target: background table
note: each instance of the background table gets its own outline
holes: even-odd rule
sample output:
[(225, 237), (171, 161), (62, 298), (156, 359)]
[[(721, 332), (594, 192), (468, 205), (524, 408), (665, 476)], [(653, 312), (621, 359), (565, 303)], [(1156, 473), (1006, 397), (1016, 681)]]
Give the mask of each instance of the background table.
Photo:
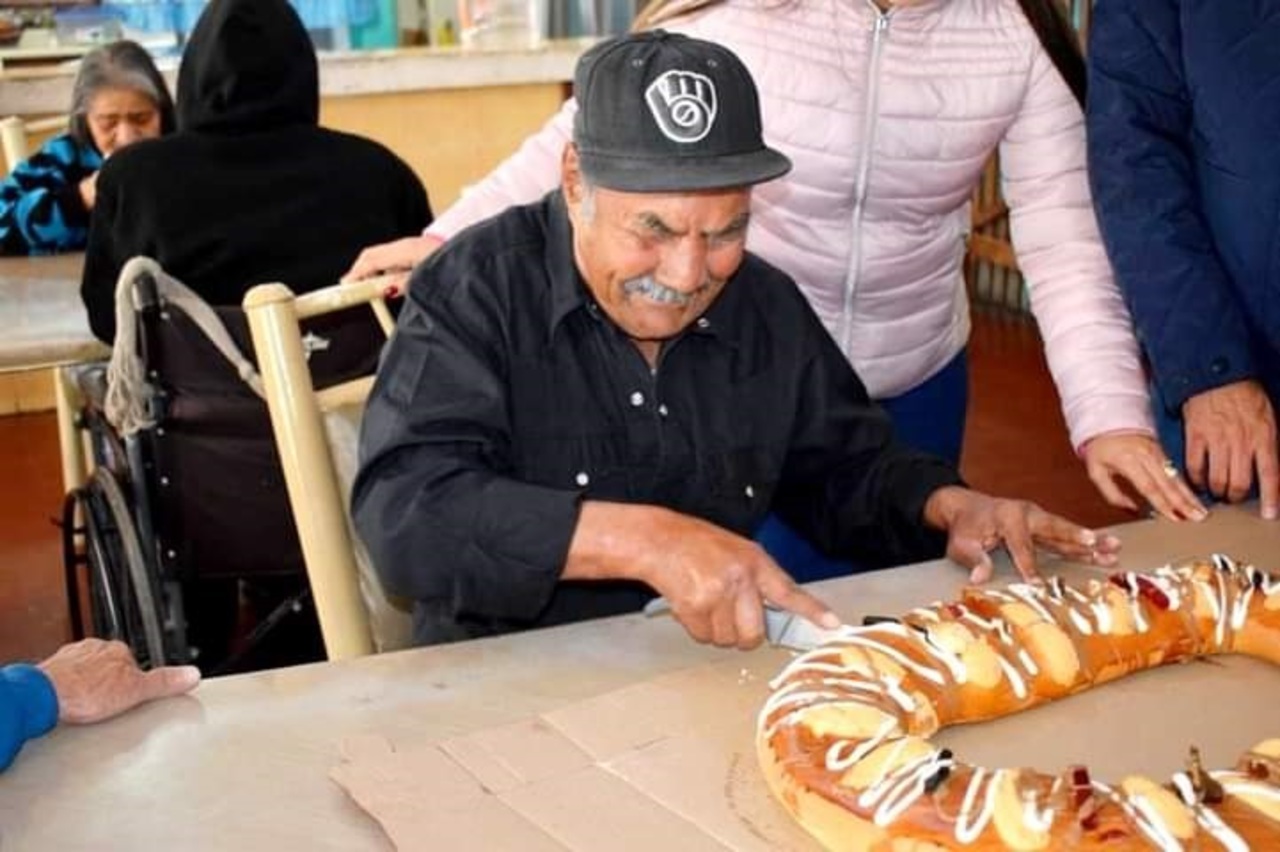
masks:
[(0, 371), (27, 370), (106, 357), (110, 349), (92, 335), (79, 293), (83, 254), (71, 254), (42, 257), (0, 257), (0, 324), (4, 328), (0, 340)]
[(84, 258), (81, 253), (36, 257), (0, 257), (0, 373), (51, 369), (54, 401), (57, 413), (63, 482), (67, 492), (83, 483), (87, 473), (85, 446), (75, 426), (76, 413), (80, 406), (80, 396), (65, 367), (110, 357), (110, 348), (92, 335), (79, 291)]
[[(346, 738), (377, 733), (403, 748), (507, 723), (686, 667), (729, 659), (766, 679), (787, 660), (787, 652), (767, 648), (747, 653), (697, 646), (670, 618), (635, 615), (480, 641), (206, 681), (191, 697), (154, 704), (100, 726), (62, 729), (29, 745), (0, 782), (0, 847), (8, 852), (119, 849), (241, 850), (248, 849), (382, 850), (390, 847), (378, 827), (327, 778)], [(1089, 717), (1088, 693), (1011, 719), (944, 733), (948, 742), (963, 741), (966, 757), (995, 761), (1012, 754), (1018, 765), (1046, 760), (1108, 761), (1156, 772), (1169, 757), (1145, 753), (1152, 743), (1139, 733), (1103, 741), (1089, 732), (1105, 721)], [(1259, 521), (1250, 510), (1223, 508), (1204, 524), (1141, 523), (1119, 528), (1125, 542), (1125, 568), (1143, 570), (1176, 558), (1222, 550), (1267, 568), (1280, 549), (1280, 524)], [(959, 592), (965, 577), (956, 566), (940, 561), (829, 581), (813, 587), (852, 623), (869, 613), (892, 614)], [(1227, 659), (1223, 694), (1170, 701), (1171, 708), (1185, 705), (1209, 758), (1268, 734), (1238, 710), (1262, 678), (1280, 690), (1280, 674), (1246, 660)], [(1097, 696), (1165, 693), (1180, 673), (1152, 672), (1096, 690)], [(1098, 572), (1092, 569), (1058, 565), (1067, 576)], [(1111, 754), (1087, 753), (1091, 742)]]

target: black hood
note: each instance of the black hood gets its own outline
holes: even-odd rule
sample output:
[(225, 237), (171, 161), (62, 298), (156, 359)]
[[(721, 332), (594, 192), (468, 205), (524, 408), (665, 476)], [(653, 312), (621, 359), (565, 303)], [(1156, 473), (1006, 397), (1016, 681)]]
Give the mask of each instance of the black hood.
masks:
[(184, 51), (177, 84), (179, 129), (220, 132), (251, 132), (299, 124), (318, 125), (319, 105), (318, 67), (314, 48), (299, 17), (286, 0), (212, 0), (203, 12)]

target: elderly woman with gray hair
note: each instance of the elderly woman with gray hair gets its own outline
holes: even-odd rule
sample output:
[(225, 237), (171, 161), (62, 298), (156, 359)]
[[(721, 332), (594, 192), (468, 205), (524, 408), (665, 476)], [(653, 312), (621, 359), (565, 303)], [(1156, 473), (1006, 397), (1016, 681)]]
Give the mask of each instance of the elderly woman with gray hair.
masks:
[(166, 85), (147, 52), (133, 41), (120, 41), (95, 49), (83, 58), (74, 85), (69, 132), (50, 139), (30, 159), (12, 166), (9, 174), (0, 184), (0, 255), (41, 254), (82, 249), (88, 240), (89, 217), (95, 203), (97, 174), (106, 158), (126, 145), (173, 131), (175, 124), (173, 101)]

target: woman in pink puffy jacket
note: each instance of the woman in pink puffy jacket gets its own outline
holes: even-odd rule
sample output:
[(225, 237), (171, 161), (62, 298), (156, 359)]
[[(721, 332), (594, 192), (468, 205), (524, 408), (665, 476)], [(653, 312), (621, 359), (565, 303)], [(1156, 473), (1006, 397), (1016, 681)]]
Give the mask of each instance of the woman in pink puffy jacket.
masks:
[[(1087, 180), (1083, 118), (1084, 66), (1073, 34), (1048, 0), (657, 0), (638, 17), (637, 28), (657, 26), (720, 42), (741, 56), (759, 85), (767, 142), (793, 159), (791, 174), (755, 189), (748, 248), (794, 277), (873, 396), (888, 410), (901, 440), (959, 462), (967, 398), (966, 344), (971, 323), (962, 267), (969, 220), (969, 200), (990, 154), (999, 151), (1013, 241), (1074, 445), (1103, 496), (1117, 507), (1139, 508), (1119, 486), (1125, 482), (1161, 514), (1174, 519), (1203, 517), (1205, 510), (1167, 461), (1155, 437), (1144, 375), (1130, 319), (1100, 241)], [(352, 269), (352, 277), (410, 267), (459, 230), (512, 204), (530, 202), (556, 187), (561, 151), (571, 140), (575, 104), (571, 99), (545, 127), (417, 237), (366, 249)], [(804, 565), (812, 555), (797, 556), (786, 532), (770, 525), (760, 538), (800, 580), (831, 573), (833, 569)]]

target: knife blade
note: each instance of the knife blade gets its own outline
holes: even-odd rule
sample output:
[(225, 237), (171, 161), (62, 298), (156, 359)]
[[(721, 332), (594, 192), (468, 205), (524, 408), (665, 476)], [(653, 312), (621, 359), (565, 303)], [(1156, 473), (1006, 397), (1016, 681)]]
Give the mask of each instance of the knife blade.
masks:
[[(766, 639), (771, 645), (801, 652), (809, 651), (841, 633), (844, 627), (832, 629), (820, 627), (801, 615), (779, 608), (767, 602), (764, 607)], [(643, 614), (650, 617), (672, 613), (670, 604), (664, 597), (656, 597), (643, 608)]]

